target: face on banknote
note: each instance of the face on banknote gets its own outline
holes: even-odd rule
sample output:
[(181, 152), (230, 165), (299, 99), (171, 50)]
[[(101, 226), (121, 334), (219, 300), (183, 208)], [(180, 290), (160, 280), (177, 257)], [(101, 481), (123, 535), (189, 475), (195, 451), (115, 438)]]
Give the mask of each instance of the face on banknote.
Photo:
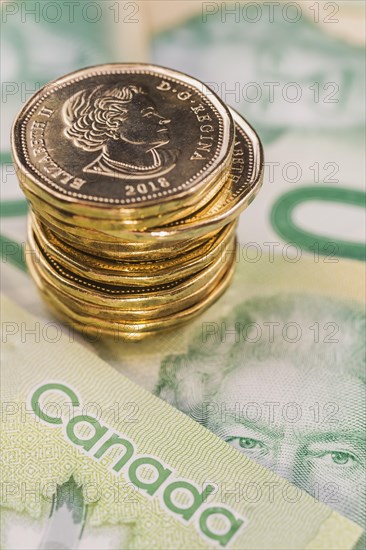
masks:
[(186, 354), (167, 356), (162, 363), (156, 393), (197, 420), (240, 451), (361, 524), (364, 520), (365, 425), (363, 412), (365, 405), (364, 337), (365, 319), (362, 305), (352, 301), (308, 293), (302, 294), (282, 292), (264, 296), (257, 295), (232, 306), (227, 315), (204, 323), (190, 343)]
[[(289, 448), (297, 446), (293, 435), (281, 436), (286, 426), (275, 420), (261, 427), (246, 416), (230, 413), (230, 398), (242, 403), (246, 393), (241, 391), (247, 379), (248, 390), (259, 405), (267, 390), (265, 382), (261, 393), (257, 388), (258, 382), (250, 380), (252, 367), (248, 362), (248, 373), (235, 382), (225, 368), (217, 401), (225, 398), (227, 420), (219, 419), (215, 410), (205, 415), (211, 432), (194, 420), (132, 382), (106, 364), (91, 351), (71, 340), (64, 327), (33, 316), (4, 297), (2, 308), (5, 382), (2, 386), (3, 416), (3, 482), (1, 495), (2, 511), (2, 546), (8, 548), (24, 547), (22, 540), (26, 539), (29, 548), (213, 548), (253, 549), (332, 548), (338, 549), (351, 548), (362, 532), (361, 528), (286, 479), (283, 470), (278, 469), (279, 476), (266, 467), (227, 444), (213, 432), (223, 436), (223, 425), (232, 439), (249, 448), (259, 445), (271, 447), (270, 439), (281, 439), (282, 465), (291, 470), (294, 459)], [(198, 368), (197, 362), (193, 373), (184, 376), (175, 369), (182, 382), (175, 385), (175, 392), (181, 391), (180, 407), (186, 398), (190, 402), (197, 421), (202, 406), (192, 398), (199, 384), (192, 390), (189, 379), (200, 377), (199, 368), (206, 374), (201, 379), (201, 389), (207, 383), (213, 388), (212, 378), (218, 378), (208, 366), (211, 362), (207, 353)], [(311, 448), (322, 443), (318, 427), (308, 423), (309, 431), (299, 422), (299, 429)], [(334, 451), (334, 462), (344, 464), (346, 452)], [(38, 328), (42, 335), (36, 346), (33, 338)], [(277, 391), (275, 397), (284, 401), (287, 392)], [(294, 467), (300, 470), (309, 458), (304, 456), (302, 463)], [(221, 363), (223, 367), (226, 353), (221, 349)], [(288, 375), (287, 384), (294, 387), (293, 379)], [(279, 375), (279, 388), (285, 383)], [(212, 400), (205, 408), (215, 407)], [(268, 524), (284, 527), (267, 528)]]

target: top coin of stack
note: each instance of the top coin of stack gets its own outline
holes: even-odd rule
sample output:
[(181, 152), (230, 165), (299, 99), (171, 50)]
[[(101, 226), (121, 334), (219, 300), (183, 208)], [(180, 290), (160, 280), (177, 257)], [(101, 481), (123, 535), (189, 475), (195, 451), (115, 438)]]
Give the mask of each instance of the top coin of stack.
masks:
[(28, 245), (36, 254), (27, 255), (28, 266), (41, 292), (57, 313), (82, 330), (111, 334), (117, 332), (125, 339), (139, 339), (185, 322), (211, 304), (226, 289), (233, 271), (234, 255), (227, 252), (234, 247), (236, 218), (255, 196), (262, 182), (263, 155), (259, 140), (252, 128), (236, 113), (231, 113), (219, 98), (201, 82), (176, 71), (151, 65), (131, 64), (113, 64), (84, 69), (61, 78), (45, 86), (27, 103), (15, 121), (12, 134), (13, 155), (20, 183), (33, 211), (29, 226)]

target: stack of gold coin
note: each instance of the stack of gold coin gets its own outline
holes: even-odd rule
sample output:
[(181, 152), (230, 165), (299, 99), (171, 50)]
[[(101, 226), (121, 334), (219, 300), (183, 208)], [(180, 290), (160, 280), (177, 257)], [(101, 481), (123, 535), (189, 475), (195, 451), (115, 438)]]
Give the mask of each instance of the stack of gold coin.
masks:
[(262, 183), (263, 161), (262, 147), (256, 133), (241, 116), (231, 110), (209, 89), (196, 79), (166, 68), (140, 64), (113, 64), (87, 68), (61, 78), (43, 87), (25, 106), (15, 121), (12, 134), (13, 154), (20, 184), (31, 206), (28, 229), (27, 265), (42, 295), (62, 319), (87, 332), (138, 340), (187, 322), (214, 302), (226, 289), (234, 272), (236, 239), (235, 234), (238, 216), (254, 198)]

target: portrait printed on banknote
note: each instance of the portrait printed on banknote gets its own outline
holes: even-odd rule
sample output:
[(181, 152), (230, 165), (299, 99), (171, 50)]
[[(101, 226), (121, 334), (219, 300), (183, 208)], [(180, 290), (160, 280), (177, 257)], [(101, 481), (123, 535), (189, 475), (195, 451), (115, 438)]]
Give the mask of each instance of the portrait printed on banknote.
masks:
[(167, 356), (162, 362), (156, 394), (195, 419), (249, 457), (275, 472), (361, 525), (364, 519), (363, 502), (365, 495), (365, 428), (364, 424), (365, 396), (365, 371), (364, 316), (360, 307), (356, 304), (309, 294), (281, 294), (268, 298), (253, 298), (232, 308), (231, 314), (202, 332), (200, 324), (186, 354)]

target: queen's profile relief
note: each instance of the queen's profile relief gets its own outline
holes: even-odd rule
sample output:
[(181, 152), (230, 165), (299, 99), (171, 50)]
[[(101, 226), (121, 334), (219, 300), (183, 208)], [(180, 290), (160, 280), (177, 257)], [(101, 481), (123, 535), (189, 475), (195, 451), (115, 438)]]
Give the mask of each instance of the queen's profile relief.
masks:
[(174, 168), (177, 157), (177, 151), (165, 147), (170, 141), (169, 128), (170, 120), (160, 114), (144, 89), (134, 85), (109, 87), (101, 85), (93, 89), (84, 89), (71, 96), (64, 104), (63, 117), (66, 127), (64, 131), (66, 137), (72, 141), (74, 145), (86, 151), (100, 151), (99, 156), (83, 168), (84, 172), (109, 176), (120, 179), (142, 179), (162, 176)]

